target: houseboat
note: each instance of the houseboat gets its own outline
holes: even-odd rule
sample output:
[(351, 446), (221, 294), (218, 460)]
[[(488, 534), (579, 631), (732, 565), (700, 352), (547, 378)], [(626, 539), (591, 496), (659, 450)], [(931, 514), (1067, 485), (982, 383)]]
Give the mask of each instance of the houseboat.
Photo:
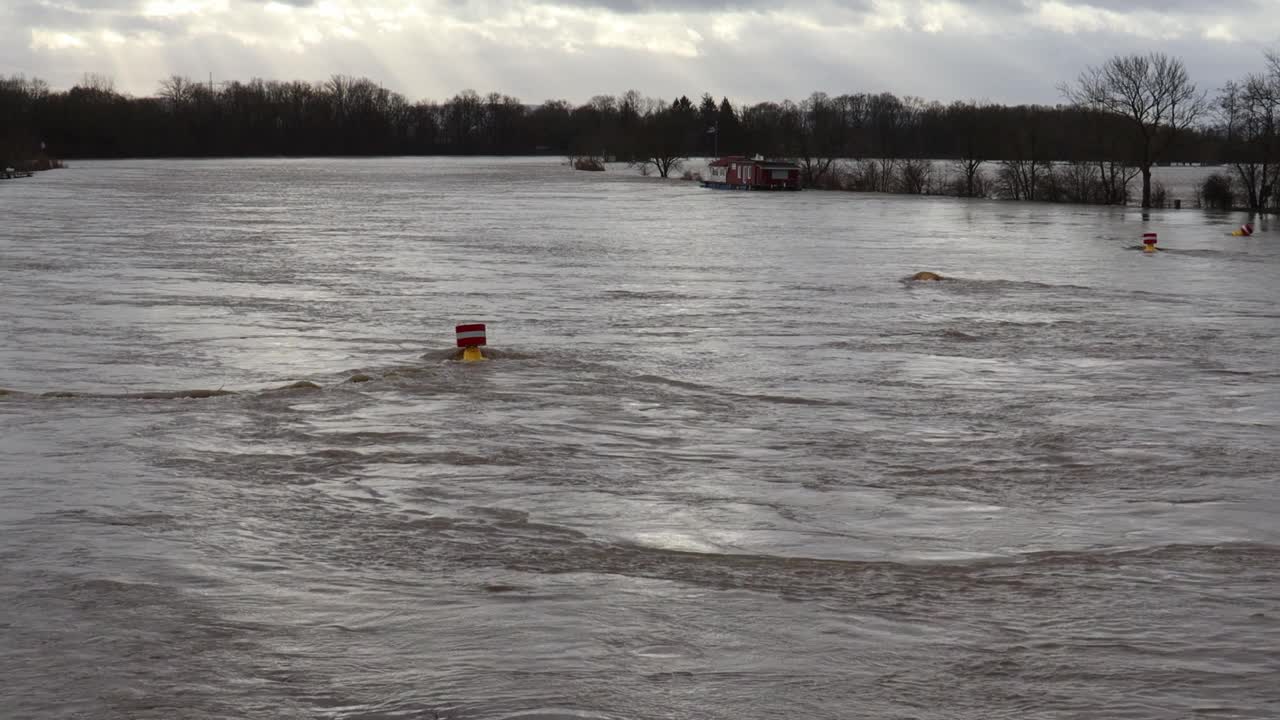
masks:
[(709, 163), (710, 177), (703, 181), (703, 187), (722, 189), (755, 190), (800, 190), (800, 167), (795, 163), (783, 160), (767, 160), (760, 156), (749, 158), (741, 156), (728, 156)]

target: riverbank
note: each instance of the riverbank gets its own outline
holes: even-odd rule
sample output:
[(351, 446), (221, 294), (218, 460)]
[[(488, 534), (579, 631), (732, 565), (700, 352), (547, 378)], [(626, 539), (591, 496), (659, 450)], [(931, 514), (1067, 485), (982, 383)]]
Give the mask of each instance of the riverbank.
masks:
[[(1082, 205), (1140, 206), (1141, 197), (1141, 177), (1136, 168), (1095, 162), (1023, 162), (990, 160), (971, 163), (956, 160), (886, 159), (837, 159), (808, 183), (806, 189), (815, 190), (1040, 202)], [(1261, 214), (1280, 214), (1280, 209), (1256, 210), (1240, 206), (1241, 193), (1232, 177), (1228, 193), (1206, 192), (1206, 181), (1215, 175), (1228, 175), (1230, 169), (1219, 165), (1153, 166), (1152, 209), (1194, 209), (1247, 212)], [(683, 179), (691, 181), (706, 176), (707, 158), (692, 158), (682, 163)]]

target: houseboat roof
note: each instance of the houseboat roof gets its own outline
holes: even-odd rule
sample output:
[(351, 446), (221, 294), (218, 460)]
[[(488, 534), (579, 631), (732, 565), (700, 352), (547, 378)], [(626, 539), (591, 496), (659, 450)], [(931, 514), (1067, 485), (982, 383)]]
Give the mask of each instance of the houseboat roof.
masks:
[(708, 167), (720, 167), (727, 166), (732, 163), (753, 163), (760, 166), (765, 169), (799, 169), (799, 165), (791, 161), (778, 159), (750, 158), (743, 156), (726, 156), (708, 163)]

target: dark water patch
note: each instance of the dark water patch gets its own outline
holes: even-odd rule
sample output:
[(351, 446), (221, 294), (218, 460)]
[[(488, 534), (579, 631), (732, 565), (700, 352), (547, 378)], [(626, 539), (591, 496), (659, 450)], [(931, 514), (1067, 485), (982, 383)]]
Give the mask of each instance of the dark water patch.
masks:
[(739, 400), (762, 402), (783, 405), (816, 406), (830, 406), (835, 407), (848, 406), (847, 402), (833, 399), (796, 396), (767, 393), (744, 393), (729, 389), (656, 375), (645, 374), (627, 378), (627, 380), (647, 385), (656, 385), (676, 390), (694, 393), (707, 399), (728, 402)]
[(654, 375), (645, 374), (629, 378), (632, 380), (639, 383), (660, 385), (678, 389), (715, 394), (719, 394), (720, 390), (714, 386), (702, 384)]
[(661, 302), (684, 301), (690, 301), (699, 299), (695, 296), (666, 290), (605, 290), (601, 294), (605, 299), (620, 300), (651, 301)]
[(442, 562), (471, 568), (494, 567), (538, 575), (589, 573), (682, 582), (701, 587), (777, 593), (791, 597), (872, 598), (888, 594), (915, 603), (924, 587), (933, 592), (974, 592), (990, 595), (1002, 584), (1016, 587), (1029, 582), (1028, 572), (1048, 589), (1054, 585), (1055, 572), (1109, 572), (1138, 568), (1154, 572), (1174, 564), (1223, 569), (1236, 566), (1244, 573), (1238, 582), (1262, 582), (1259, 572), (1277, 573), (1280, 548), (1260, 544), (1236, 543), (1036, 552), (940, 561), (847, 560), (772, 554), (694, 552), (597, 538), (572, 528), (531, 521), (501, 510), (496, 516), (444, 517), (399, 520), (383, 514), (336, 518), (334, 523), (316, 523), (328, 511), (322, 506), (301, 507), (284, 505), (268, 509), (273, 523), (284, 523), (301, 533), (285, 550), (310, 555), (308, 535), (328, 527), (360, 528), (360, 541), (353, 545), (326, 543), (327, 562), (346, 564), (371, 554), (404, 568), (426, 567)]
[(784, 290), (803, 293), (828, 294), (839, 292), (842, 289), (833, 285), (802, 283), (792, 283), (781, 286)]
[(756, 394), (734, 393), (723, 393), (725, 397), (739, 398), (745, 400), (784, 405), (811, 406), (820, 407), (847, 407), (850, 403), (843, 401), (829, 399), (795, 396), (789, 396), (769, 394)]
[(179, 527), (179, 517), (163, 512), (126, 513), (111, 514), (102, 511), (81, 508), (55, 511), (44, 515), (49, 521), (60, 522), (85, 523), (108, 526), (150, 528), (163, 529), (175, 529)]
[(404, 453), (393, 453), (364, 452), (347, 448), (322, 447), (317, 449), (293, 453), (238, 451), (239, 452), (185, 450), (161, 461), (162, 466), (191, 473), (196, 476), (209, 475), (240, 477), (269, 485), (279, 484), (305, 486), (328, 480), (357, 477), (366, 463), (415, 462), (415, 456)]
[(50, 391), (39, 394), (41, 398), (56, 399), (128, 400), (170, 400), (193, 399), (208, 399), (236, 395), (235, 391), (220, 389), (191, 389), (189, 390), (161, 391), (148, 391), (132, 393), (108, 393), (65, 391)]
[(122, 399), (153, 400), (180, 399), (203, 399), (227, 396), (235, 394), (234, 392), (221, 389), (192, 389), (194, 390), (162, 391), (110, 395), (106, 394), (88, 396), (88, 397)]
[(1074, 295), (1096, 291), (1093, 287), (1068, 283), (1052, 283), (1035, 281), (1000, 279), (980, 279), (945, 276), (937, 280), (913, 281), (910, 277), (903, 280), (910, 287), (938, 287), (953, 292), (969, 294), (1003, 293), (1021, 291), (1069, 291)]
[[(74, 717), (150, 719), (172, 718), (267, 717), (254, 711), (249, 690), (229, 688), (228, 653), (252, 652), (260, 671), (273, 662), (258, 641), (288, 632), (268, 625), (225, 618), (212, 607), (213, 601), (200, 592), (212, 589), (199, 578), (153, 572), (143, 576), (120, 573), (100, 574), (83, 569), (78, 573), (44, 573), (8, 578), (21, 584), (0, 583), (0, 594), (11, 617), (18, 621), (0, 646), (0, 666), (7, 680), (0, 694), (15, 717)], [(70, 654), (85, 664), (66, 667), (58, 660)]]
[(79, 269), (80, 266), (68, 263), (34, 260), (16, 259), (0, 257), (0, 271), (25, 272), (59, 272), (69, 270)]
[(1258, 369), (1253, 369), (1249, 370), (1228, 368), (1215, 363), (1198, 363), (1198, 366), (1201, 371), (1211, 374), (1246, 378), (1250, 377), (1269, 378), (1280, 377), (1280, 371), (1270, 371)]
[[(408, 430), (403, 431), (341, 430), (334, 430), (321, 433), (306, 433), (295, 436), (295, 441), (308, 442), (313, 441), (338, 444), (354, 447), (392, 446), (402, 443), (415, 443), (424, 441), (422, 433)], [(395, 458), (382, 455), (382, 459), (389, 462), (394, 462)]]
[[(537, 354), (519, 351), (503, 350), (487, 346), (480, 349), (486, 360), (530, 360), (539, 358)], [(451, 348), (447, 349), (429, 351), (421, 355), (422, 359), (436, 361), (462, 361), (464, 349), (460, 348)]]
[(1174, 256), (1195, 257), (1202, 258), (1217, 258), (1225, 256), (1231, 256), (1233, 260), (1246, 262), (1261, 261), (1263, 258), (1255, 258), (1251, 254), (1235, 252), (1227, 250), (1207, 249), (1189, 249), (1167, 248), (1158, 248), (1159, 251)]
[(514, 585), (496, 583), (482, 586), (482, 588), (485, 592), (498, 594), (519, 592), (523, 589)]
[(46, 399), (124, 400), (130, 401), (183, 400), (198, 400), (220, 398), (232, 396), (266, 396), (323, 390), (323, 386), (311, 381), (297, 381), (281, 386), (254, 391), (242, 391), (204, 388), (176, 390), (159, 390), (119, 393), (62, 390), (48, 391), (36, 394), (7, 390), (0, 390), (0, 397), (35, 396)]

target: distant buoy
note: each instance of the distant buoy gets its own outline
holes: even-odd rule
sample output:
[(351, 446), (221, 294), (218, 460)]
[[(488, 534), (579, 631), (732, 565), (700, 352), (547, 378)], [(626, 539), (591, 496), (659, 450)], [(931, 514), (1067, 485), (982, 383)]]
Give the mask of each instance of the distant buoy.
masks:
[(1247, 237), (1252, 235), (1254, 231), (1252, 223), (1245, 223), (1238, 229), (1231, 234), (1234, 236), (1242, 236)]
[(921, 271), (923, 272), (918, 272), (911, 277), (912, 280), (921, 281), (935, 281), (944, 280), (943, 276), (927, 271)]
[(1158, 240), (1156, 232), (1148, 232), (1143, 234), (1143, 251), (1149, 253), (1154, 253), (1157, 249), (1156, 245)]
[(482, 323), (474, 323), (470, 324), (460, 324), (455, 327), (457, 347), (463, 348), (462, 362), (468, 362), (481, 361), (486, 359), (481, 352), (480, 347), (486, 345), (486, 326)]

